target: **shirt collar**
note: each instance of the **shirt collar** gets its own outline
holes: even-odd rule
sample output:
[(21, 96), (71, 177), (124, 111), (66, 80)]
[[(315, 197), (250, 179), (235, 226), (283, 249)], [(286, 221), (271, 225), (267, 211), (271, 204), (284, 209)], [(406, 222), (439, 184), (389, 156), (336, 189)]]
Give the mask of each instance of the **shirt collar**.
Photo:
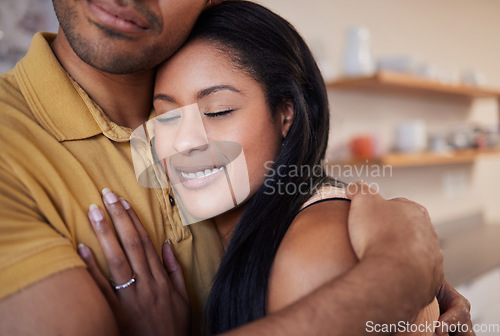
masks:
[(110, 120), (102, 110), (70, 76), (60, 64), (54, 54), (50, 45), (57, 35), (50, 33), (37, 33), (33, 38), (28, 54), (15, 66), (15, 72), (21, 91), (35, 118), (47, 131), (51, 132), (58, 141), (79, 140), (89, 138), (99, 134), (103, 134), (110, 139), (117, 142), (126, 142), (130, 140), (131, 129), (119, 126)]

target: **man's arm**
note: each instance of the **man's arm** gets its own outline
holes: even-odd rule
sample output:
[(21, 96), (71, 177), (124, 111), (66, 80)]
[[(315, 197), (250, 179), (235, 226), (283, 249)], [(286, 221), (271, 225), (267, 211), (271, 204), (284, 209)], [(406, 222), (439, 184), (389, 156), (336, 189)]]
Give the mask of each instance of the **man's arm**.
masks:
[(84, 267), (77, 267), (57, 273), (7, 297), (0, 301), (0, 335), (76, 335), (100, 335), (107, 336), (118, 335), (118, 330), (111, 309), (92, 278)]
[[(377, 323), (394, 323), (411, 320), (422, 306), (416, 302), (405, 302), (405, 298), (409, 292), (409, 284), (403, 285), (402, 281), (408, 279), (407, 275), (399, 274), (394, 274), (394, 269), (398, 267), (398, 263), (388, 262), (382, 258), (372, 257), (367, 257), (349, 272), (334, 281), (329, 283), (292, 305), (279, 312), (269, 315), (262, 319), (224, 334), (228, 336), (253, 335), (360, 335), (369, 334), (366, 329), (368, 320)], [(384, 335), (384, 333), (377, 333), (377, 335)]]
[(12, 173), (13, 169), (8, 166), (9, 161), (1, 159), (0, 164), (0, 335), (117, 335), (117, 327), (109, 305), (88, 272), (68, 238), (47, 221), (26, 185)]
[(284, 309), (278, 312), (225, 334), (233, 336), (246, 335), (360, 335), (367, 334), (367, 323), (394, 323), (412, 320), (419, 310), (429, 303), (443, 281), (442, 268), (442, 260), (437, 237), (425, 209), (415, 203), (401, 199), (386, 201), (362, 184), (353, 184), (350, 191), (352, 201), (349, 217), (349, 232), (354, 250), (360, 262), (348, 272)]

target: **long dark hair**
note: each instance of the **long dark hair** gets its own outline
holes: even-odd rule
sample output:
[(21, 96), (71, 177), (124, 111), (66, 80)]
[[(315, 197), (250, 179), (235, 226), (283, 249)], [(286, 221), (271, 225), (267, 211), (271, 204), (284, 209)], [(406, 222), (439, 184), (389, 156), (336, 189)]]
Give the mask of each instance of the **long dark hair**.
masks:
[[(221, 333), (262, 317), (266, 314), (268, 284), (272, 264), (278, 248), (287, 230), (302, 205), (314, 191), (314, 186), (322, 183), (327, 179), (321, 174), (314, 173), (313, 168), (321, 166), (328, 140), (329, 124), (329, 109), (324, 81), (308, 47), (290, 23), (262, 6), (246, 1), (226, 1), (205, 11), (198, 20), (189, 40), (207, 40), (228, 54), (236, 66), (249, 73), (263, 87), (271, 111), (275, 113), (288, 104), (292, 104), (294, 109), (294, 120), (283, 143), (281, 151), (275, 161), (273, 168), (256, 194), (250, 200), (229, 244), (214, 281), (206, 306), (206, 332), (213, 334)], [(302, 186), (302, 192), (289, 193), (285, 191), (286, 186)], [(311, 167), (298, 174), (291, 172), (298, 167)], [(280, 174), (273, 173), (279, 166)]]

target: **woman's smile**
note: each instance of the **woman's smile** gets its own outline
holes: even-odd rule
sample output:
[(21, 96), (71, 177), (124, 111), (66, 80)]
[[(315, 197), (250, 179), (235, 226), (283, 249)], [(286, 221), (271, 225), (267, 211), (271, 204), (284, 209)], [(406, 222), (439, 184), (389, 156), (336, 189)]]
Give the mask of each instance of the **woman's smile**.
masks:
[(224, 174), (223, 170), (226, 169), (225, 166), (218, 168), (203, 168), (195, 167), (175, 168), (175, 172), (178, 174), (179, 180), (185, 188), (194, 189), (194, 190), (203, 188), (211, 184), (218, 179)]

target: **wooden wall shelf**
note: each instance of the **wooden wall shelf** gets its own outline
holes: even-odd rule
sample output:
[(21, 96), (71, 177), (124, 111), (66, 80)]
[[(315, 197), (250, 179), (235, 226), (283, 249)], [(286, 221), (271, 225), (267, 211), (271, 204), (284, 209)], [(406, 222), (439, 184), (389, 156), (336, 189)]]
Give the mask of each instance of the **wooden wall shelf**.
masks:
[(415, 91), (446, 94), (470, 98), (486, 97), (493, 98), (500, 98), (500, 89), (496, 89), (483, 87), (475, 87), (463, 85), (459, 85), (443, 84), (439, 82), (411, 75), (384, 71), (372, 75), (361, 77), (343, 78), (330, 82), (326, 83), (328, 89), (378, 89), (383, 88), (398, 89), (409, 89)]
[(350, 165), (386, 165), (394, 167), (392, 168), (412, 167), (432, 166), (454, 164), (472, 163), (481, 155), (494, 155), (492, 154), (500, 155), (500, 149), (495, 148), (493, 149), (483, 149), (479, 150), (475, 149), (460, 150), (443, 153), (430, 152), (408, 153), (390, 153), (378, 159), (368, 160), (353, 160), (337, 162), (327, 162), (328, 166), (334, 164), (343, 166)]

